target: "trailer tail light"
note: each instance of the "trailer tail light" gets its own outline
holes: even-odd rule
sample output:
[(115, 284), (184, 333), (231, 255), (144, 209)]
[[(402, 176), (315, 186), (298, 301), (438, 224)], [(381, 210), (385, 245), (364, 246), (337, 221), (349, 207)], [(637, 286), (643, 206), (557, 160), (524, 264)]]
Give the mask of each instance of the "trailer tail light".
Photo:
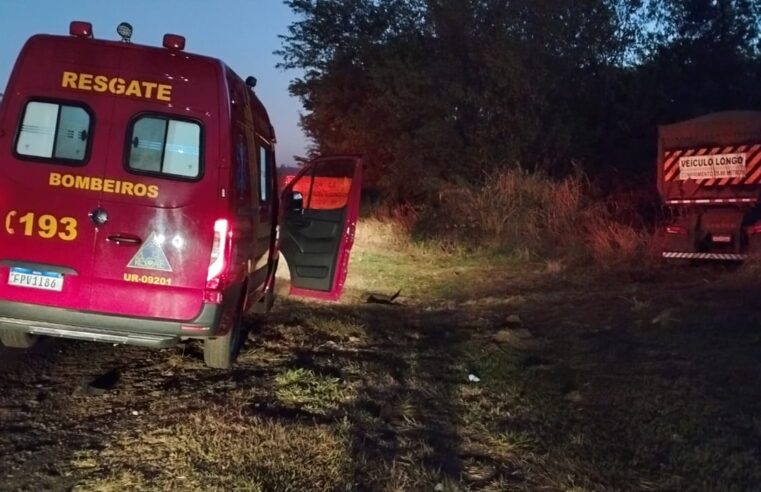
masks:
[(688, 233), (687, 228), (681, 226), (673, 225), (668, 225), (670, 226), (666, 226), (665, 230), (667, 234), (683, 235), (687, 235)]
[(224, 274), (229, 262), (231, 240), (231, 232), (228, 219), (216, 219), (214, 226), (214, 237), (211, 250), (210, 259), (207, 276), (207, 289), (215, 289), (219, 288), (223, 274)]
[(70, 35), (77, 37), (92, 38), (93, 36), (92, 24), (88, 22), (80, 21), (72, 21), (70, 24)]
[(761, 234), (761, 223), (757, 223), (747, 228), (746, 229), (748, 235), (752, 235)]

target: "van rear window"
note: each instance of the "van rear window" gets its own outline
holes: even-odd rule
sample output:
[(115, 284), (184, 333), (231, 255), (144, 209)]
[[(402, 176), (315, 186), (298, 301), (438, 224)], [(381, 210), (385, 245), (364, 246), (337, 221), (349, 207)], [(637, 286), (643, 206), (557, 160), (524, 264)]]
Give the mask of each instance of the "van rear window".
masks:
[(127, 165), (130, 170), (140, 173), (164, 175), (168, 177), (195, 178), (200, 177), (201, 159), (201, 127), (198, 123), (152, 115), (140, 117), (133, 121), (130, 132)]
[(90, 114), (82, 107), (71, 105), (37, 101), (31, 101), (26, 104), (17, 138), (15, 150), (19, 156), (25, 156), (37, 159), (45, 159), (67, 161), (75, 165), (85, 161), (90, 137), (91, 119)]

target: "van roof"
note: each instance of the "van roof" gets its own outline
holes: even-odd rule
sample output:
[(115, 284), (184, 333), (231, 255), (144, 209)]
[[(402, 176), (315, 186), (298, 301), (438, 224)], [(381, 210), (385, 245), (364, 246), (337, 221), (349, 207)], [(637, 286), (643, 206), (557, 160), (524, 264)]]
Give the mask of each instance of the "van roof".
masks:
[[(60, 73), (53, 70), (48, 81), (39, 76), (45, 67), (96, 72), (100, 66), (92, 60), (104, 60), (103, 54), (113, 49), (125, 54), (122, 59), (138, 61), (142, 72), (135, 76), (153, 75), (160, 82), (172, 81), (176, 84), (183, 82), (192, 82), (190, 73), (194, 73), (197, 79), (201, 73), (213, 73), (214, 82), (220, 86), (226, 82), (228, 91), (235, 85), (246, 87), (241, 77), (219, 59), (176, 49), (103, 39), (44, 34), (39, 34), (31, 37), (23, 47), (8, 85), (5, 95), (10, 95), (22, 86), (36, 85), (60, 88)], [(189, 91), (189, 98), (199, 105), (201, 99), (205, 99), (209, 107), (204, 110), (218, 110), (219, 97), (208, 97), (215, 92), (209, 92), (211, 80), (204, 76), (203, 87), (195, 87), (191, 94), (204, 97), (192, 97)], [(253, 91), (249, 91), (256, 114), (264, 123), (264, 127), (257, 130), (274, 140), (274, 132), (268, 115), (264, 106)], [(112, 69), (120, 71), (130, 69), (129, 61), (117, 67), (116, 61), (110, 60)], [(148, 68), (156, 74), (146, 73)]]
[(23, 49), (20, 58), (28, 49), (45, 48), (49, 58), (54, 59), (60, 56), (60, 52), (73, 51), (83, 55), (89, 51), (94, 51), (98, 47), (107, 46), (123, 50), (139, 50), (142, 57), (151, 57), (165, 61), (167, 54), (181, 55), (182, 59), (192, 62), (197, 61), (215, 64), (224, 64), (219, 59), (189, 52), (182, 50), (177, 50), (160, 47), (129, 42), (129, 43), (114, 40), (45, 34), (37, 34), (30, 37)]

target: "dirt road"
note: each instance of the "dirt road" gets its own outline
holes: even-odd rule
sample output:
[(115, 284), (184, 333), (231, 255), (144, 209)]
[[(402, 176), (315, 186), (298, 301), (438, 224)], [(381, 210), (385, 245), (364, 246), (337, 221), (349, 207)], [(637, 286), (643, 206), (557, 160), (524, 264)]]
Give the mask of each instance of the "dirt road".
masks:
[(753, 490), (761, 481), (761, 312), (752, 275), (708, 268), (688, 272), (667, 270), (640, 275), (520, 274), (466, 290), (468, 294), (418, 302), (408, 298), (393, 306), (352, 302), (340, 306), (282, 301), (268, 320), (252, 320), (252, 330), (237, 368), (229, 373), (204, 369), (199, 346), (192, 343), (161, 351), (48, 339), (29, 354), (0, 351), (0, 489), (5, 490), (732, 490)]

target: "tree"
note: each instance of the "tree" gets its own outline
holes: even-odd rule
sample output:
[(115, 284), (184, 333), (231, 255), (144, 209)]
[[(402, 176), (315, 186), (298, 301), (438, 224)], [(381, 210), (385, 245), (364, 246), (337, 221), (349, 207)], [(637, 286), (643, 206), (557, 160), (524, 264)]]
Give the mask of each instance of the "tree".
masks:
[(719, 76), (707, 73), (718, 56), (723, 70), (739, 72), (732, 86), (737, 105), (750, 94), (752, 72), (758, 68), (758, 8), (749, 0), (499, 0), (291, 0), (286, 2), (299, 17), (283, 38), (283, 68), (301, 68), (305, 75), (291, 84), (291, 92), (302, 99), (306, 112), (301, 124), (319, 152), (362, 152), (366, 158), (369, 182), (392, 200), (423, 200), (443, 182), (474, 182), (493, 169), (515, 166), (561, 175), (575, 162), (584, 163), (589, 172), (598, 172), (613, 163), (634, 173), (653, 149), (655, 124), (671, 118), (729, 104)]

